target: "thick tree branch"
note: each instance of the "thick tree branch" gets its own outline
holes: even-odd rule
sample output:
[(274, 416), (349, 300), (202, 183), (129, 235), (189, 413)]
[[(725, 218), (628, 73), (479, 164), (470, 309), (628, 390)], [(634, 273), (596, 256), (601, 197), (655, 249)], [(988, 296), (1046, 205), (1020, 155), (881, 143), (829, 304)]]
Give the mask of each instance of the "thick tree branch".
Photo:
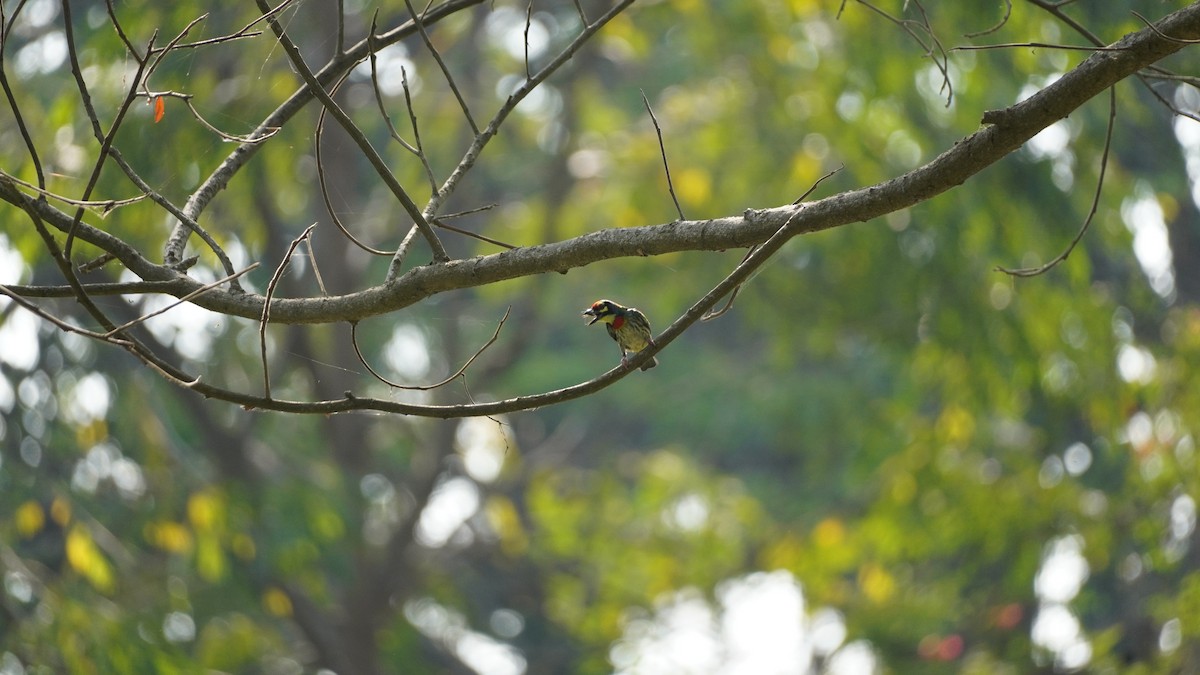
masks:
[[(1195, 3), (1116, 43), (1114, 49), (1097, 52), (1043, 90), (1010, 108), (984, 113), (985, 128), (965, 138), (930, 162), (895, 179), (809, 203), (794, 226), (794, 234), (810, 233), (867, 220), (925, 201), (954, 187), (1010, 154), (1040, 131), (1063, 118), (1107, 88), (1187, 46), (1179, 40), (1200, 39), (1200, 3)], [(573, 239), (414, 268), (391, 282), (342, 296), (272, 300), (271, 321), (281, 323), (322, 323), (359, 320), (402, 309), (434, 294), (548, 272), (560, 272), (609, 259), (696, 250), (716, 251), (760, 245), (792, 215), (794, 209), (788, 205), (720, 218), (597, 231)], [(163, 266), (151, 264), (133, 248), (102, 231), (81, 223), (75, 235), (109, 252), (146, 281), (178, 281), (176, 296), (195, 291), (202, 285)], [(195, 303), (207, 309), (251, 319), (261, 318), (264, 296), (219, 291), (199, 297)], [(18, 187), (0, 182), (0, 197), (26, 209), (31, 207), (50, 225), (66, 232), (72, 223), (70, 217), (49, 205), (17, 193)]]

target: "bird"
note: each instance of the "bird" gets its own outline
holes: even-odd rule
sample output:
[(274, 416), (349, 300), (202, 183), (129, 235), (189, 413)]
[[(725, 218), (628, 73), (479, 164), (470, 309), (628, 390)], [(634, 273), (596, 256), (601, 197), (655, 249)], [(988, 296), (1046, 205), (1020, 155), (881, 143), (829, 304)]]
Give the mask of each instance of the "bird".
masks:
[[(588, 309), (582, 312), (583, 317), (591, 317), (588, 326), (600, 321), (605, 323), (608, 333), (618, 344), (622, 353), (622, 363), (627, 365), (629, 353), (637, 353), (655, 344), (648, 319), (639, 309), (626, 307), (607, 299), (596, 300)], [(657, 359), (653, 357), (640, 367), (644, 371), (658, 365)]]

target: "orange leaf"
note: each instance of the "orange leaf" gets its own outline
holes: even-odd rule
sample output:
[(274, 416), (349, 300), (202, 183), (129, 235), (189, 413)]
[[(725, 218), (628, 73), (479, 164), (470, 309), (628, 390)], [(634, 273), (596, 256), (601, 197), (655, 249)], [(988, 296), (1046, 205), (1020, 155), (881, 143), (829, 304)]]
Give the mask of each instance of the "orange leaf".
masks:
[(164, 117), (165, 111), (165, 103), (163, 97), (156, 97), (154, 100), (154, 122), (157, 123)]

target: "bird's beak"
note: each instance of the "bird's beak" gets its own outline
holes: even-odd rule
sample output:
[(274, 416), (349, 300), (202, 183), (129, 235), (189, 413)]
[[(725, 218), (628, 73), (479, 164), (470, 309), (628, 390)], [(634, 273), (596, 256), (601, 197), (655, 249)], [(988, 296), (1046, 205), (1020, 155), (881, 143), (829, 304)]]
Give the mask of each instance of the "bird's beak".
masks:
[(589, 316), (593, 318), (588, 323), (588, 325), (592, 325), (601, 318), (598, 316), (592, 308), (582, 311), (581, 315), (586, 317)]

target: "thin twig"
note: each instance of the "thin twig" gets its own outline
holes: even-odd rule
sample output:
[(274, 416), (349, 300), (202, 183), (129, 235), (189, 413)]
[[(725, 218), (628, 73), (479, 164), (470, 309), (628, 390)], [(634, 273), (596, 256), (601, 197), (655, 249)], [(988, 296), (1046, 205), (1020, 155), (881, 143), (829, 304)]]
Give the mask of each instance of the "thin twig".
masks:
[(526, 79), (530, 79), (531, 73), (529, 62), (529, 34), (530, 30), (533, 4), (533, 0), (529, 0), (527, 4), (526, 21), (524, 31), (524, 60)]
[[(515, 89), (500, 107), (484, 130), (478, 134), (455, 168), (426, 206), (424, 212), (432, 216), (450, 196), (464, 176), (473, 168), (483, 150), (505, 120), (525, 97), (572, 57), (595, 33), (632, 4), (635, 0), (621, 0), (594, 23), (588, 25), (556, 56), (540, 70)], [(385, 282), (391, 282), (399, 276), (403, 264), (416, 233), (410, 230), (394, 255), (385, 278)]]
[(155, 53), (152, 46), (148, 47), (147, 52), (147, 57), (154, 55), (154, 60), (139, 81), (144, 90), (148, 91), (148, 82), (150, 78), (170, 52), (185, 38), (192, 28), (207, 18), (208, 13), (204, 13), (187, 24), (182, 31), (163, 48)]
[[(359, 148), (414, 222), (429, 244), (436, 262), (445, 262), (449, 260), (447, 252), (425, 217), (359, 128), (331, 97), (305, 62), (298, 48), (278, 21), (272, 17), (268, 22), (292, 64), (322, 104), (335, 118)], [(266, 14), (270, 9), (265, 0), (255, 0), (258, 7)]]
[(74, 206), (81, 206), (98, 211), (101, 216), (106, 215), (115, 208), (132, 204), (145, 200), (149, 196), (144, 194), (139, 196), (122, 199), (94, 200), (80, 200), (67, 197), (39, 187), (10, 174), (0, 170), (0, 180), (6, 180), (33, 191), (41, 196)]
[(345, 11), (344, 0), (337, 0), (337, 18), (335, 55), (339, 57), (345, 54)]
[(1179, 39), (1164, 34), (1150, 21), (1141, 14), (1136, 11), (1131, 10), (1131, 13), (1145, 24), (1149, 29), (1162, 38), (1174, 42), (1184, 44), (1200, 44), (1200, 40)]
[(269, 371), (267, 355), (266, 330), (269, 322), (271, 303), (276, 287), (295, 250), (301, 242), (307, 239), (317, 224), (313, 223), (304, 230), (297, 238), (293, 240), (284, 256), (271, 278), (266, 291), (260, 322), (260, 349), (263, 371), (265, 397), (268, 401), (272, 400), (270, 385)]
[(580, 0), (572, 0), (576, 8), (582, 23), (582, 26), (586, 28), (589, 24), (586, 14)]
[[(921, 14), (922, 21), (898, 18), (865, 0), (857, 0), (858, 3), (879, 15), (902, 29), (925, 50), (925, 54), (935, 65), (941, 74), (943, 79), (942, 90), (946, 92), (946, 107), (950, 106), (953, 96), (952, 84), (949, 76), (947, 51), (935, 33), (923, 6), (918, 0), (911, 0)], [(844, 0), (838, 12), (839, 17), (845, 5)]]
[(0, 284), (0, 294), (11, 298), (15, 305), (23, 308), (53, 325), (64, 332), (73, 333), (101, 341), (122, 346), (128, 345), (130, 341), (119, 338), (114, 338), (106, 334), (88, 330), (65, 321), (30, 301), (22, 294), (10, 286)]
[[(234, 271), (232, 262), (212, 236), (199, 225), (194, 218), (190, 217), (149, 186), (124, 159), (116, 147), (110, 147), (108, 153), (126, 175), (146, 196), (173, 215), (178, 221), (177, 227), (189, 232), (195, 232), (210, 248), (221, 263), (226, 274), (232, 275)], [(106, 0), (106, 7), (110, 21), (127, 50), (143, 68), (150, 55), (154, 53), (153, 39), (147, 47), (147, 56), (143, 58), (129, 39), (120, 24), (111, 0)], [(186, 240), (182, 238), (178, 257), (170, 255), (165, 256), (168, 263), (173, 265), (177, 271), (184, 271), (196, 262), (196, 258), (182, 259), (182, 249)], [(231, 291), (239, 293), (244, 291), (235, 277), (230, 283)], [(85, 109), (90, 109), (90, 100), (85, 89), (82, 93), (85, 103)], [(98, 121), (93, 120), (95, 133), (99, 132)], [(293, 0), (284, 0), (284, 6)], [(140, 81), (135, 78), (135, 85)]]
[(305, 245), (308, 252), (309, 260), (313, 270), (314, 276), (318, 284), (318, 286), (323, 296), (329, 295), (320, 272), (319, 268), (313, 247), (311, 237), (305, 239)]
[[(324, 124), (328, 110), (323, 107), (318, 116), (315, 132), (314, 144), (316, 168), (321, 196), (327, 212), (337, 229), (354, 244), (368, 253), (381, 256), (389, 256), (390, 252), (377, 249), (358, 239), (343, 223), (334, 208), (328, 188), (324, 164), (323, 145), (322, 141)], [(332, 85), (331, 92), (335, 94), (348, 77), (350, 73), (348, 73)]]
[[(407, 107), (415, 138), (415, 146), (407, 142), (397, 131), (385, 106), (378, 76), (376, 51), (371, 47), (369, 59), (371, 71), (371, 80), (372, 86), (379, 111), (389, 131), (390, 136), (404, 148), (419, 158), (424, 168), (430, 184), (431, 194), (437, 191), (437, 183), (432, 168), (422, 148), (419, 132), (408, 86), (406, 68), (401, 67), (402, 83)], [(378, 15), (378, 8), (373, 16), (370, 36), (374, 36)]]
[(996, 270), (1012, 276), (1021, 277), (1030, 277), (1039, 275), (1044, 273), (1066, 260), (1089, 228), (1097, 211), (1106, 173), (1112, 137), (1116, 116), (1116, 100), (1115, 87), (1109, 89), (1110, 99), (1108, 122), (1104, 146), (1100, 162), (1100, 168), (1097, 182), (1089, 212), (1075, 236), (1065, 250), (1053, 259), (1046, 263), (1037, 267), (1012, 269), (997, 266)]
[[(188, 43), (178, 43), (169, 49), (174, 50), (192, 49), (219, 44), (243, 38), (251, 38), (262, 35), (262, 31), (251, 30), (257, 25), (265, 20), (269, 16), (273, 16), (280, 13), (289, 7), (295, 0), (284, 0), (267, 14), (257, 17), (242, 28), (231, 34), (196, 41)], [(165, 47), (152, 50), (151, 54), (169, 48)], [(115, 17), (110, 10), (110, 17), (116, 26)], [(111, 7), (111, 0), (105, 2)]]
[(830, 171), (819, 178), (796, 200), (792, 204), (793, 206), (798, 205), (814, 192), (820, 184), (845, 168), (845, 164), (840, 164), (839, 167)]
[[(371, 81), (378, 109), (389, 130), (390, 135), (404, 148), (414, 154), (418, 154), (418, 149), (409, 143), (399, 135), (394, 126), (384, 104), (382, 91), (379, 82), (377, 67), (377, 54), (369, 38), (368, 42), (371, 46), (369, 54), (369, 60), (371, 72)], [(376, 31), (379, 9), (377, 8), (373, 15), (369, 36), (373, 37)]]
[(105, 0), (106, 10), (112, 25), (119, 38), (125, 46), (128, 52), (133, 56), (136, 61), (140, 62), (144, 60), (124, 31), (116, 15), (112, 0)]
[(425, 27), (424, 17), (418, 15), (413, 6), (411, 0), (405, 0), (405, 4), (410, 14), (420, 36), (441, 70), (452, 92), (456, 98), (474, 134), (478, 136), (480, 132), (458, 87), (450, 71), (432, 42)]
[[(736, 299), (744, 285), (739, 284), (731, 292), (725, 304), (720, 309), (712, 309), (702, 316), (700, 322), (707, 322), (718, 318), (733, 308)], [(750, 248), (747, 253), (742, 262), (757, 249), (757, 246)]]
[(1004, 27), (1010, 19), (1012, 10), (1012, 0), (1005, 0), (1005, 11), (1003, 16), (998, 23), (989, 28), (976, 32), (964, 34), (964, 37), (971, 39), (994, 33)]
[(514, 249), (518, 247), (490, 237), (446, 224), (442, 218), (435, 218), (432, 223), (441, 228), (480, 240), (507, 249)]
[[(733, 288), (725, 304), (719, 309), (713, 309), (701, 317), (700, 321), (705, 322), (715, 319), (732, 309), (735, 301), (742, 288), (742, 283)], [(813, 193), (822, 182), (844, 169), (844, 164), (820, 177), (798, 198), (791, 205), (797, 206)], [(757, 249), (758, 245), (749, 248), (742, 260), (743, 264)]]
[(28, 151), (36, 173), (39, 188), (44, 189), (46, 184), (44, 171), (36, 148), (8, 80), (4, 64), (3, 47), (14, 22), (26, 4), (25, 0), (20, 1), (14, 11), (11, 19), (6, 25), (2, 19), (2, 10), (0, 10), (0, 88), (3, 88), (6, 97), (20, 133)]
[[(172, 203), (148, 185), (124, 158), (117, 148), (111, 148), (109, 154), (126, 175), (144, 194), (186, 226), (191, 231), (201, 238), (218, 259), (226, 275), (232, 275), (234, 271), (232, 261), (212, 235), (203, 228), (193, 219), (187, 216), (184, 211)], [(183, 271), (192, 266), (197, 260), (193, 257), (176, 262), (171, 266), (178, 271)], [(230, 290), (235, 293), (244, 292), (236, 276), (230, 283)]]
[(979, 51), (999, 49), (1024, 48), (1039, 48), (1072, 51), (1101, 52), (1111, 52), (1124, 51), (1124, 47), (1113, 47), (1059, 44), (1036, 42), (1021, 42), (1017, 43), (1002, 43), (982, 45), (964, 45), (951, 48), (949, 51)]
[(453, 374), (441, 381), (430, 385), (405, 385), (389, 380), (378, 373), (367, 361), (358, 346), (356, 330), (358, 321), (351, 322), (351, 335), (353, 348), (361, 363), (375, 378), (391, 387), (406, 390), (427, 391), (442, 387), (463, 376), (465, 382), (465, 371), (485, 350), (495, 343), (511, 311), (511, 304), (503, 316), (490, 339), (483, 345)]
[(417, 155), (421, 161), (430, 182), (431, 196), (437, 193), (437, 182), (422, 143), (409, 85), (406, 68), (401, 67), (401, 80), (406, 106), (414, 136), (414, 140), (416, 145)]
[(211, 291), (219, 286), (245, 274), (259, 267), (261, 263), (255, 262), (246, 268), (234, 274), (205, 285), (199, 288), (156, 311), (142, 315), (105, 333), (105, 337), (111, 337), (130, 328), (162, 314), (182, 304), (189, 302), (193, 299)]
[(27, 3), (27, 0), (20, 0), (14, 9), (11, 17), (6, 17), (2, 3), (0, 3), (0, 41), (6, 41), (18, 17), (21, 13)]
[(670, 172), (661, 129), (644, 91), (640, 90), (646, 108), (653, 123), (657, 136), (669, 190), (671, 196), (678, 213), (680, 222), (686, 220), (673, 187), (673, 183)]
[[(184, 102), (194, 117), (200, 124), (226, 141), (247, 144), (254, 144), (261, 143), (274, 136), (280, 129), (279, 127), (265, 130), (253, 130), (250, 135), (242, 136), (223, 131), (205, 119), (200, 113), (193, 102), (193, 95), (180, 95)], [(148, 95), (152, 97), (173, 94), (174, 92), (161, 93), (157, 92), (149, 92)]]
[[(136, 96), (136, 91), (146, 70), (147, 65), (145, 61), (140, 61), (130, 89), (119, 107), (109, 131), (103, 133), (84, 78), (77, 54), (69, 0), (62, 0), (66, 38), (71, 69), (95, 135), (100, 144), (100, 149), (87, 184), (81, 196), (81, 201), (87, 201), (99, 180), (100, 174), (119, 128)], [(84, 206), (78, 206), (63, 247), (64, 257), (69, 261), (73, 246), (76, 232), (84, 214)], [(157, 37), (157, 29), (151, 36), (147, 49), (152, 47)], [(74, 274), (68, 263), (67, 268), (68, 274)]]
[(85, 274), (101, 268), (108, 263), (116, 259), (116, 255), (110, 252), (105, 252), (96, 258), (78, 265), (76, 270), (80, 274)]
[[(211, 202), (247, 164), (256, 155), (262, 144), (238, 144), (187, 198), (184, 210), (194, 221)], [(378, 49), (395, 43), (411, 35), (416, 30), (413, 22), (407, 22), (380, 35), (366, 38), (347, 49), (344, 57), (332, 59), (315, 76), (320, 83), (330, 83), (368, 57), (368, 42)], [(261, 121), (249, 137), (253, 138), (284, 126), (317, 95), (306, 81)], [(163, 245), (163, 259), (168, 264), (177, 264), (181, 259), (192, 230), (184, 221), (176, 222)], [(425, 13), (425, 25), (429, 26), (467, 8), (481, 3), (485, 0), (447, 0)], [(293, 0), (283, 0), (280, 4), (259, 18), (256, 22), (272, 16), (291, 4)]]

